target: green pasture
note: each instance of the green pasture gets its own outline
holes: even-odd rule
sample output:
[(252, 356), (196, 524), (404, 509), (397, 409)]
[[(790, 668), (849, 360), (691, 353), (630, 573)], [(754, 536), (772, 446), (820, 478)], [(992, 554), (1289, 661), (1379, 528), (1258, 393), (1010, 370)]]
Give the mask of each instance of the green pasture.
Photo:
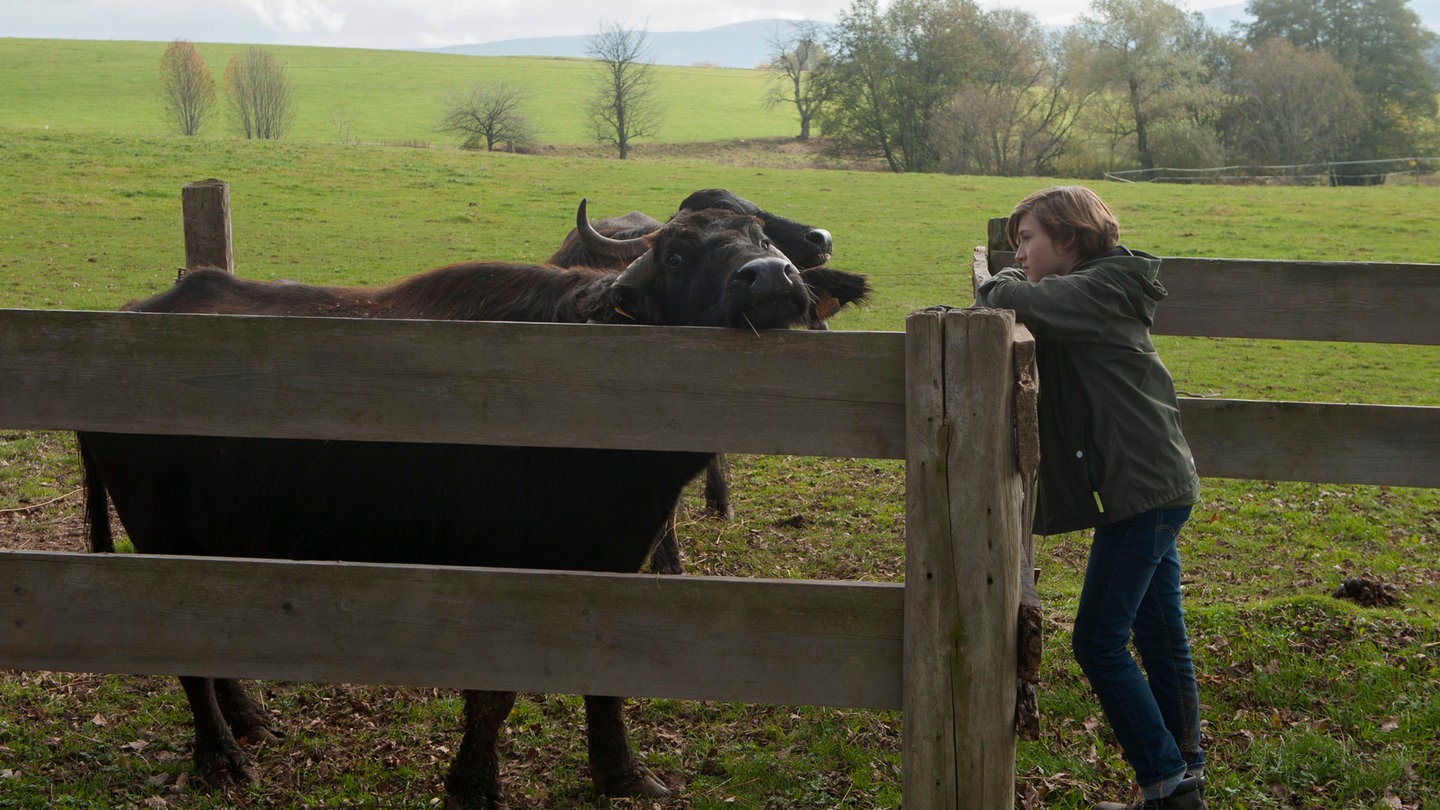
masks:
[[(693, 189), (719, 185), (835, 233), (835, 266), (869, 274), (877, 292), (870, 304), (833, 320), (834, 329), (902, 330), (907, 312), (934, 304), (968, 305), (969, 261), (990, 217), (1004, 214), (1023, 194), (1056, 181), (796, 169), (762, 149), (721, 164), (698, 157), (616, 159), (467, 153), (377, 116), (356, 127), (359, 143), (337, 143), (321, 115), (287, 142), (247, 142), (221, 132), (186, 140), (145, 119), (141, 89), (108, 86), (100, 68), (128, 51), (132, 79), (151, 69), (164, 44), (0, 42), (0, 307), (107, 310), (169, 286), (183, 258), (179, 191), (184, 182), (218, 176), (231, 184), (237, 272), (254, 278), (375, 285), (447, 262), (486, 258), (543, 261), (571, 226), (581, 196), (597, 218), (638, 209), (662, 217)], [(1212, 808), (1440, 809), (1440, 490), (1209, 479), (1182, 541), (1191, 631), (1201, 682)], [(270, 683), (257, 686), (288, 737), (254, 754), (258, 783), (213, 792), (189, 782), (188, 711), (172, 679), (14, 672), (0, 674), (0, 808), (434, 807), (460, 732), (456, 696), (432, 690)], [(899, 714), (657, 700), (633, 702), (629, 717), (637, 750), (677, 791), (657, 805), (598, 797), (589, 785), (577, 698), (526, 695), (507, 724), (503, 776), (517, 808), (896, 808), (900, 800)], [(897, 580), (903, 576), (903, 464), (865, 460), (734, 457), (735, 520), (704, 515), (698, 492), (688, 494), (679, 528), (687, 569), (696, 574)], [(1091, 183), (1118, 211), (1127, 244), (1163, 255), (1440, 263), (1439, 188), (1405, 183), (1372, 188), (1204, 187)], [(1187, 395), (1440, 405), (1440, 348), (1163, 337), (1156, 343)], [(1021, 743), (1018, 762), (1025, 807), (1080, 809), (1126, 793), (1127, 770), (1067, 647), (1088, 541), (1078, 533), (1038, 541), (1047, 624), (1040, 741)], [(24, 546), (42, 536), (80, 550), (78, 470), (68, 434), (0, 430), (0, 546)], [(383, 75), (423, 76), (433, 65), (469, 57), (282, 49), (296, 69), (343, 54)], [(756, 138), (785, 133), (686, 102), (694, 140)], [(1397, 587), (1401, 605), (1366, 609), (1328, 596), (1343, 577), (1367, 573)], [(48, 65), (51, 97), (92, 97), (106, 113), (43, 100), (29, 81), (8, 81), (17, 69)], [(507, 69), (574, 68), (564, 60), (492, 60)], [(393, 106), (419, 117), (425, 104), (395, 88)], [(749, 71), (684, 69), (739, 85)], [(63, 80), (60, 54), (72, 45), (77, 55)], [(220, 45), (201, 48), (216, 70)]]
[[(184, 259), (178, 200), (184, 182), (215, 177), (230, 182), (237, 271), (246, 276), (329, 284), (377, 284), (449, 262), (477, 259), (544, 261), (571, 227), (581, 197), (595, 218), (639, 210), (663, 217), (694, 189), (718, 185), (832, 231), (836, 240), (835, 266), (871, 274), (877, 291), (870, 305), (835, 320), (848, 329), (901, 330), (908, 311), (937, 304), (967, 305), (971, 249), (983, 243), (988, 217), (1006, 214), (1016, 200), (1050, 180), (718, 165), (698, 159), (619, 160), (468, 152), (454, 148), (202, 139), (0, 129), (0, 306), (107, 310), (165, 288)], [(1426, 227), (1440, 192), (1433, 186), (1400, 184), (1378, 188), (1210, 187), (1113, 183), (1098, 187), (1120, 214), (1126, 243), (1162, 255), (1230, 256), (1440, 263), (1440, 231)], [(1436, 404), (1440, 399), (1434, 349), (1160, 338), (1181, 389), (1198, 395)]]
[[(296, 118), (286, 141), (453, 142), (435, 129), (452, 94), (467, 91), (476, 84), (503, 82), (527, 88), (531, 99), (524, 108), (543, 144), (586, 144), (595, 140), (586, 110), (595, 68), (587, 59), (488, 57), (406, 51), (266, 46), (284, 65), (295, 95)], [(0, 97), (0, 125), (15, 128), (116, 135), (128, 137), (161, 135), (173, 131), (164, 114), (158, 68), (166, 42), (101, 42), (0, 38), (0, 75), (6, 78)], [(782, 108), (768, 111), (761, 104), (770, 76), (758, 70), (658, 66), (657, 103), (665, 111), (657, 138), (670, 143), (787, 136), (798, 133), (797, 119)], [(216, 81), (221, 113), (203, 128), (201, 140), (236, 140), (224, 110), (223, 79), (226, 62), (248, 46), (232, 44), (195, 43)], [(336, 120), (341, 112), (349, 126), (343, 134)]]

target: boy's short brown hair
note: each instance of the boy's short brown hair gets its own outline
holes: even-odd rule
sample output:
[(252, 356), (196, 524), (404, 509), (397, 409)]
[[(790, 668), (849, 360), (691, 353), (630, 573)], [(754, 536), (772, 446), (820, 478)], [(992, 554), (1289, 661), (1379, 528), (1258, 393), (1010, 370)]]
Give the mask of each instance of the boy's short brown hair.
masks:
[(1105, 203), (1093, 191), (1081, 186), (1056, 186), (1038, 191), (1026, 197), (1012, 211), (1007, 224), (1007, 235), (1012, 246), (1017, 246), (1019, 223), (1026, 213), (1033, 214), (1037, 223), (1057, 245), (1064, 247), (1074, 246), (1078, 259), (1085, 261), (1099, 256), (1116, 247), (1119, 242), (1119, 227), (1117, 219)]

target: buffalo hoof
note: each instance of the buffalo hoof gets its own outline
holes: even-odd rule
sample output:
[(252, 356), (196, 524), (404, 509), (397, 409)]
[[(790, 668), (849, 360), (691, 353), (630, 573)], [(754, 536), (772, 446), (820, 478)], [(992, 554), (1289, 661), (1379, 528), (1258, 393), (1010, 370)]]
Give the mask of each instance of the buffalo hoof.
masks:
[(661, 799), (667, 797), (670, 792), (645, 765), (636, 764), (634, 769), (602, 779), (597, 776), (597, 786), (604, 795), (614, 798), (634, 798)]
[(248, 724), (232, 725), (232, 732), (237, 741), (243, 745), (260, 746), (282, 741), (285, 737), (284, 732), (273, 728), (262, 722)]
[(197, 757), (195, 762), (196, 778), (202, 785), (213, 788), (255, 782), (254, 777), (250, 770), (248, 757), (238, 748), (232, 751), (218, 752), (203, 759)]

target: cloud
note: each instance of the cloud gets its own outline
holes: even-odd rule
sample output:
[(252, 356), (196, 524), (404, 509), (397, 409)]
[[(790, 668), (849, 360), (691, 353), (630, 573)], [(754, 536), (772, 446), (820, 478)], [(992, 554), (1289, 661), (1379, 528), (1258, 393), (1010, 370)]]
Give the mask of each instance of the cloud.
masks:
[(245, 0), (245, 5), (253, 11), (264, 25), (274, 30), (293, 33), (309, 33), (319, 28), (333, 33), (339, 31), (344, 25), (347, 16), (342, 12), (332, 11), (324, 0)]

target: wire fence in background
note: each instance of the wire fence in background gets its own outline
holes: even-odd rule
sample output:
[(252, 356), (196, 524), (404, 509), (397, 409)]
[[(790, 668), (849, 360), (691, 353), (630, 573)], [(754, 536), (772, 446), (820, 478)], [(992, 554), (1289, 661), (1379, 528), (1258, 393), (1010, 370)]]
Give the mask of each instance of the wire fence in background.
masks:
[(1239, 165), (1205, 168), (1163, 168), (1107, 171), (1104, 178), (1122, 182), (1157, 182), (1215, 184), (1330, 185), (1378, 185), (1410, 179), (1417, 183), (1440, 170), (1440, 157), (1409, 157), (1401, 158), (1280, 165)]

